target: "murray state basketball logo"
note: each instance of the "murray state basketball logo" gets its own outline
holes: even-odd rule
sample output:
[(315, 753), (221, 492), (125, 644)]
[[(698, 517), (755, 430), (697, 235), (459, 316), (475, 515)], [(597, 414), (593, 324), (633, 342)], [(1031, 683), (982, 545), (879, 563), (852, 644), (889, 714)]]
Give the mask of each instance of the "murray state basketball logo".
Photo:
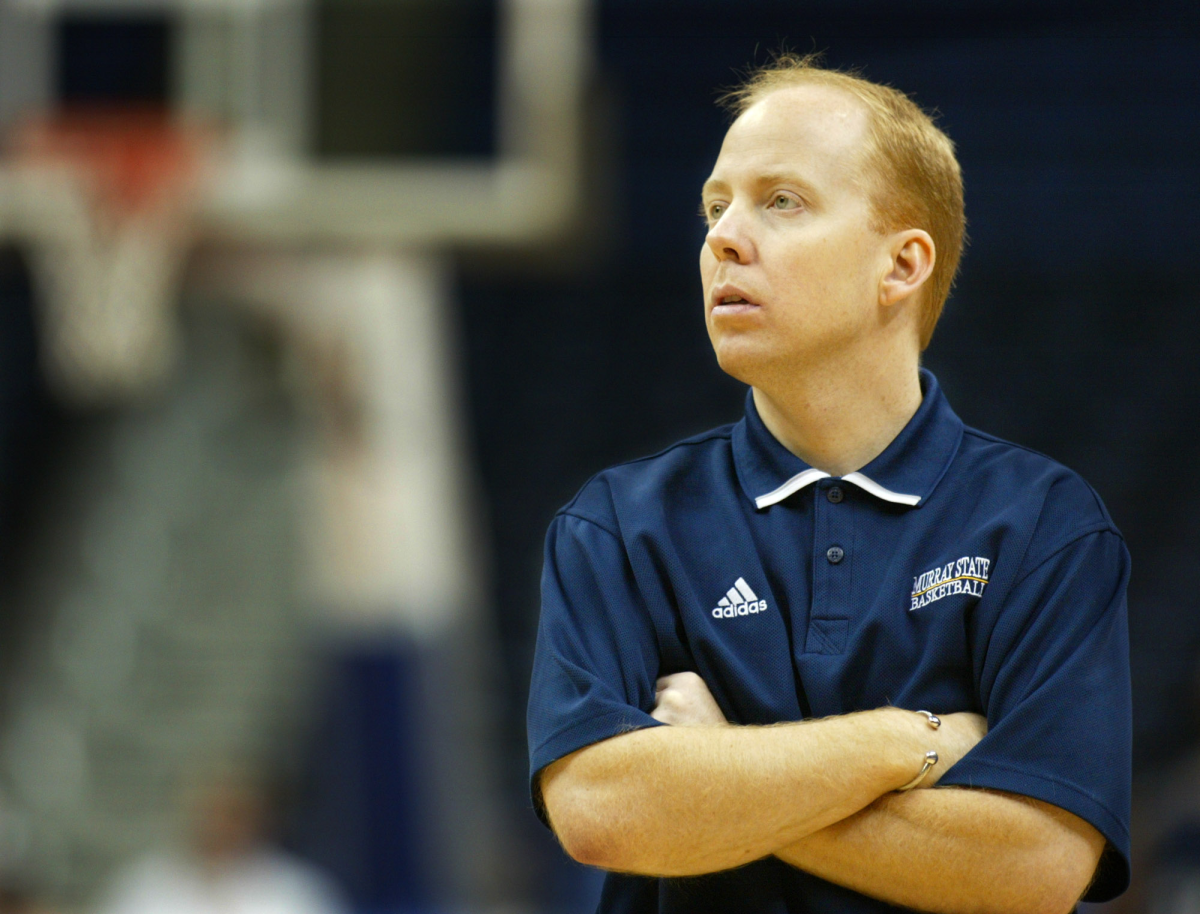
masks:
[(988, 582), (991, 560), (980, 557), (964, 557), (925, 572), (914, 578), (909, 611), (915, 610), (948, 596), (959, 594), (981, 597)]

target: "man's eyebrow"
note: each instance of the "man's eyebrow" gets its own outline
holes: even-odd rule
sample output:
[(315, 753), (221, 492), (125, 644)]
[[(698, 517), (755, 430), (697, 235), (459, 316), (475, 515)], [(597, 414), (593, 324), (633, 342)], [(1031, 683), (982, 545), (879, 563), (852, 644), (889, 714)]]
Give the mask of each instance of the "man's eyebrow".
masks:
[(760, 186), (776, 184), (787, 184), (796, 185), (808, 191), (812, 190), (811, 185), (794, 173), (785, 171), (779, 171), (761, 174), (755, 179), (755, 183)]
[[(788, 184), (798, 186), (810, 195), (815, 193), (811, 185), (794, 173), (785, 171), (777, 171), (760, 174), (754, 178), (753, 183), (759, 187), (777, 184)], [(730, 186), (726, 181), (711, 178), (702, 185), (701, 196), (729, 191)]]

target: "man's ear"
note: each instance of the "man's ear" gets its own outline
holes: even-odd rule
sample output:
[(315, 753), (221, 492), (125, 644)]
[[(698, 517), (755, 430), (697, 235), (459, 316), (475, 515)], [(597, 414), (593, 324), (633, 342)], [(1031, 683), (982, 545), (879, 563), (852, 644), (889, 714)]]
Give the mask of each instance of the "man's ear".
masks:
[(880, 285), (880, 304), (886, 306), (895, 304), (912, 296), (925, 284), (931, 275), (936, 258), (936, 249), (931, 236), (922, 229), (910, 229), (891, 235), (890, 270), (883, 278)]

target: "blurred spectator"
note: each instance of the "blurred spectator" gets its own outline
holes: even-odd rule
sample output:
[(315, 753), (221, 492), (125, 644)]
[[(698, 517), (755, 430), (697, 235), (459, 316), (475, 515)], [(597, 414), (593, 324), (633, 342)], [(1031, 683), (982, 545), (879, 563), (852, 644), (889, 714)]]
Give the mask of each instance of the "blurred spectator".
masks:
[(46, 881), (44, 877), (45, 859), (32, 847), (28, 820), (13, 808), (8, 797), (0, 793), (0, 914), (57, 914), (58, 909), (47, 902)]
[(6, 885), (0, 888), (0, 914), (55, 914), (54, 909), (47, 906), (38, 900), (34, 894), (19, 886), (13, 885)]
[(57, 914), (57, 909), (48, 904), (35, 886), (36, 880), (24, 871), (27, 867), (29, 860), (21, 861), (22, 865), (13, 865), (14, 861), (5, 860), (0, 865), (0, 914)]
[(150, 853), (119, 874), (100, 910), (101, 914), (328, 914), (342, 914), (346, 909), (333, 885), (317, 868), (271, 845), (267, 837), (269, 812), (265, 791), (245, 774), (228, 772), (206, 779), (191, 791), (187, 804), (188, 842), (177, 849)]
[(54, 914), (53, 909), (42, 904), (30, 893), (20, 888), (7, 886), (0, 889), (0, 914)]

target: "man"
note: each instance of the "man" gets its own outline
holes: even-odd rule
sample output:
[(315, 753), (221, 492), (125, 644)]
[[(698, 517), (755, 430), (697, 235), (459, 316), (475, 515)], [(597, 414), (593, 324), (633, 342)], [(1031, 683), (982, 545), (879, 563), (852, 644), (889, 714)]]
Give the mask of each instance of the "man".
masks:
[(349, 914), (349, 908), (328, 876), (315, 866), (279, 848), (267, 837), (270, 814), (266, 786), (253, 770), (234, 764), (219, 764), (187, 785), (185, 817), (189, 832), (181, 845), (155, 847), (119, 870), (95, 911), (99, 914), (325, 914)]
[(596, 476), (555, 519), (548, 535), (541, 621), (528, 716), (534, 801), (573, 858), (609, 870), (601, 905), (603, 912), (870, 912), (902, 907), (931, 911), (1066, 912), (1081, 898), (1107, 900), (1127, 885), (1131, 716), (1125, 607), (1128, 552), (1099, 499), (1079, 477), (1042, 456), (964, 427), (919, 361), (953, 280), (963, 235), (961, 176), (950, 141), (903, 94), (789, 56), (757, 74), (732, 97), (736, 115), (702, 195), (708, 234), (700, 256), (708, 331), (721, 368), (750, 386), (743, 420)]

